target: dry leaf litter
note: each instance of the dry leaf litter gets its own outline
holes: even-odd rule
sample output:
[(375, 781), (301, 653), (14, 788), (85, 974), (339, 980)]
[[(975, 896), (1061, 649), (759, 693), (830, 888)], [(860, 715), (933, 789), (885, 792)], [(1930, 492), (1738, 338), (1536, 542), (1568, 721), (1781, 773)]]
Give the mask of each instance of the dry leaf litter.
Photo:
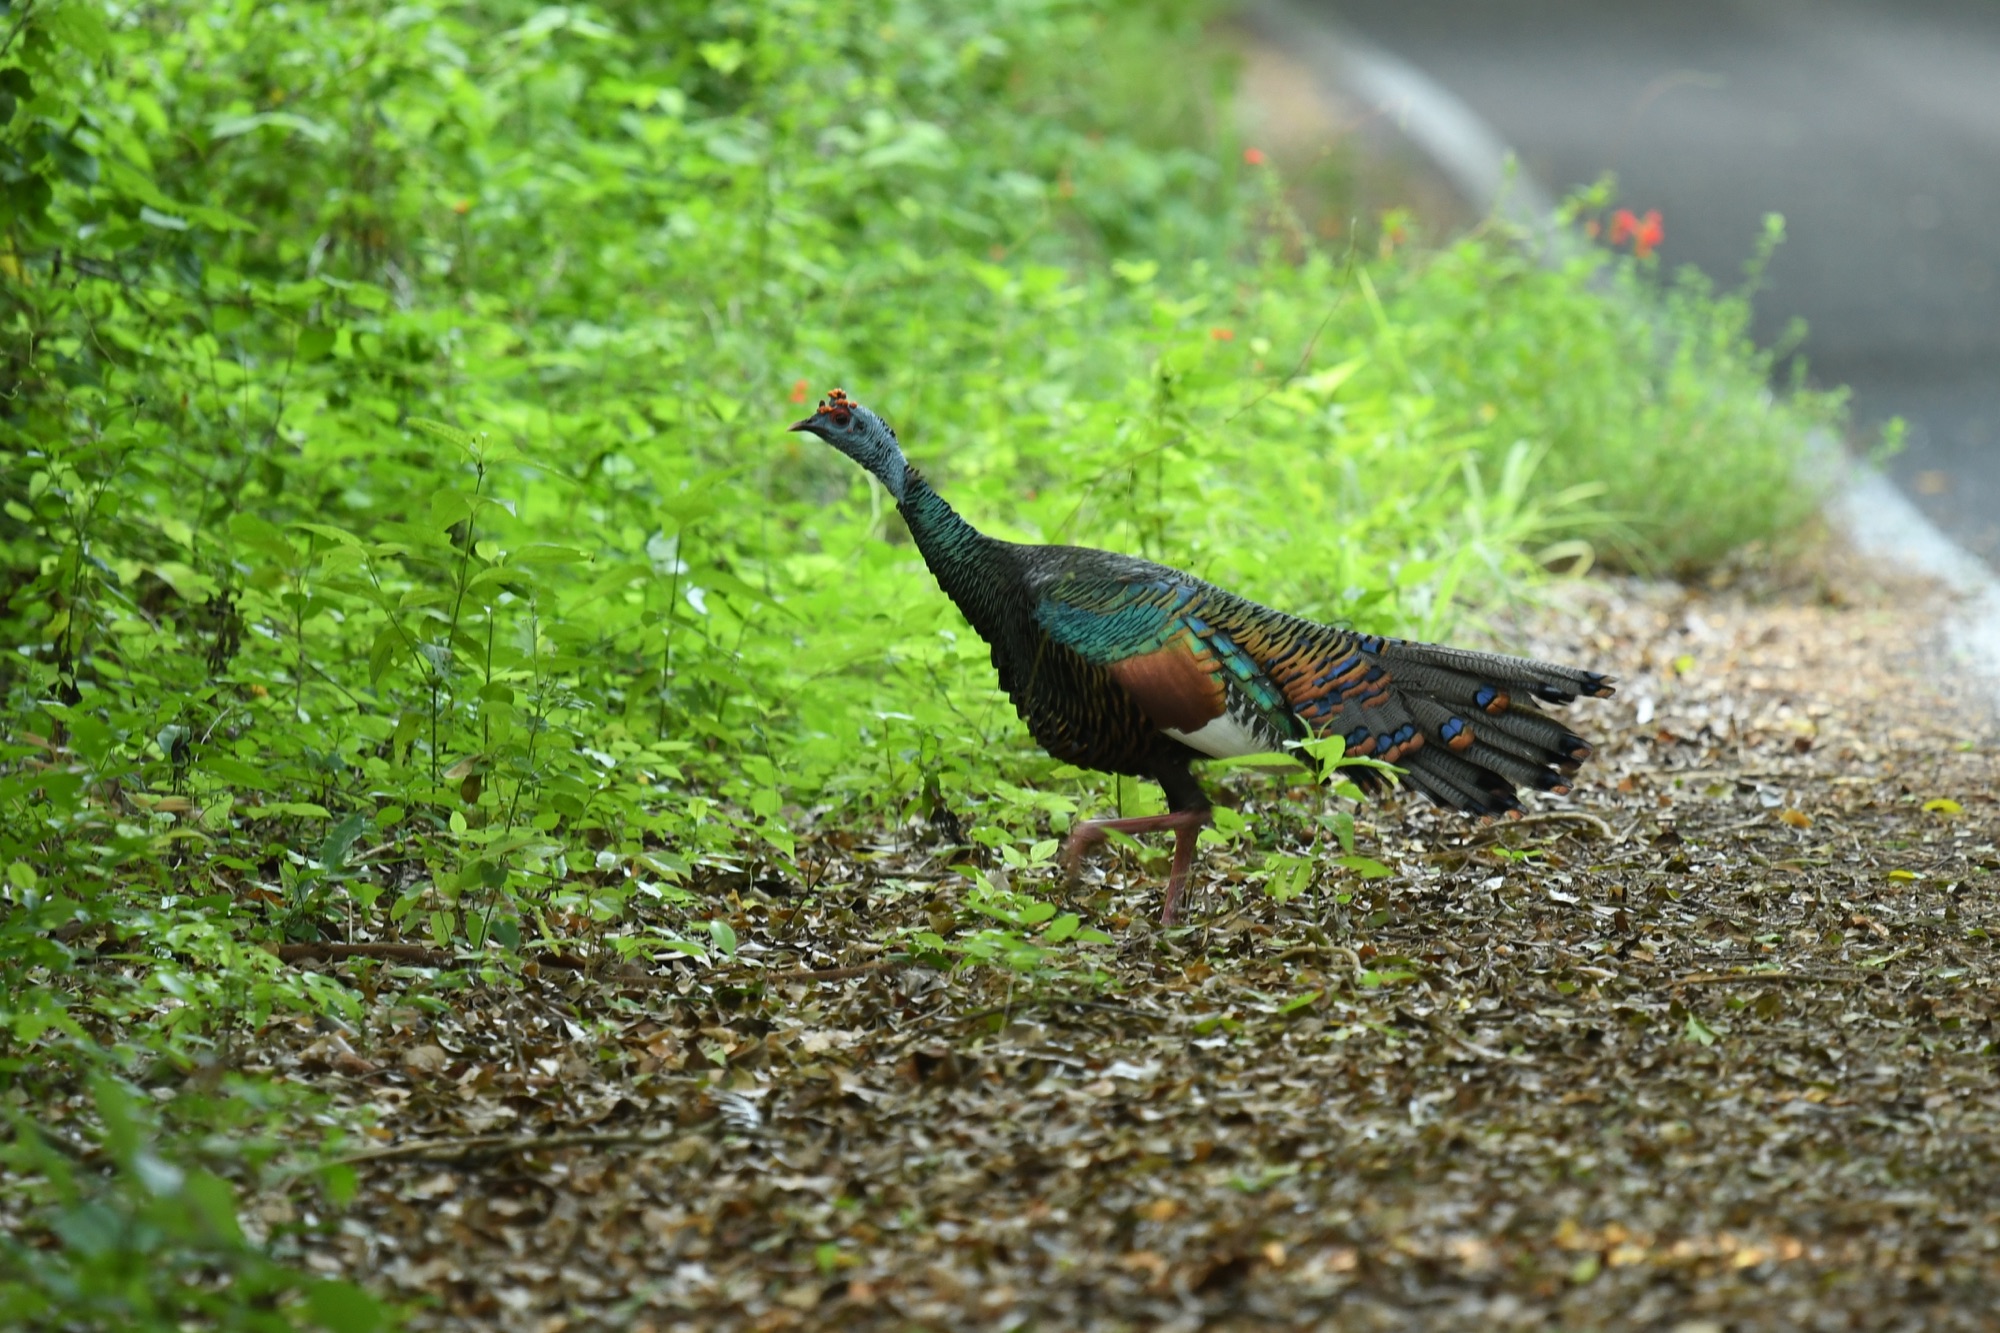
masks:
[[(1114, 980), (1027, 980), (987, 966), (949, 973), (897, 961), (896, 928), (960, 930), (973, 855), (918, 823), (874, 845), (829, 826), (806, 844), (818, 886), (738, 876), (703, 888), (729, 905), (741, 947), (732, 964), (534, 969), (521, 984), (444, 992), (448, 1007), (408, 1003), (417, 970), (344, 961), (375, 993), (366, 1031), (270, 1029), (258, 1062), (375, 1118), (357, 1200), (301, 1243), (304, 1262), (410, 1302), (418, 1329), (1267, 1328), (1991, 1329), (2000, 1288), (2000, 967), (1993, 900), (2000, 828), (1991, 715), (1936, 668), (1933, 592), (1870, 582), (1860, 567), (1826, 555), (1808, 575), (1708, 592), (1633, 582), (1581, 584), (1561, 609), (1497, 631), (1497, 644), (1616, 670), (1620, 694), (1576, 711), (1601, 748), (1572, 795), (1513, 825), (1479, 827), (1402, 800), (1362, 810), (1363, 848), (1396, 872), (1372, 883), (1323, 870), (1309, 892), (1280, 905), (1258, 889), (1258, 853), (1205, 852), (1191, 929), (1153, 925), (1164, 848), (1093, 867), (1077, 903), (1117, 943), (1078, 951)], [(1227, 784), (1254, 826), (1306, 844), (1325, 798), (1269, 778)], [(272, 1197), (261, 1220), (284, 1232), (301, 1205)]]

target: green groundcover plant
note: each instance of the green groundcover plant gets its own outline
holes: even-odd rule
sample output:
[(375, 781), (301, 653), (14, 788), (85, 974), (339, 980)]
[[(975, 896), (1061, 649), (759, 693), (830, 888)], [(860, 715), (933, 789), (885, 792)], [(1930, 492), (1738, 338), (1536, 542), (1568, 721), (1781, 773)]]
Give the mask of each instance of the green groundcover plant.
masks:
[[(1747, 305), (1597, 250), (1545, 269), (1496, 226), (1442, 248), (1307, 241), (1272, 170), (1229, 136), (1227, 63), (1211, 53), (1207, 5), (1025, 0), (796, 0), (431, 6), (14, 0), (0, 11), (0, 748), (0, 1082), (10, 1120), (0, 1312), (22, 1323), (372, 1327), (382, 1315), (360, 1292), (279, 1269), (235, 1222), (231, 1192), (316, 1114), (282, 1089), (221, 1093), (234, 1042), (280, 1011), (340, 1013), (344, 988), (279, 968), (264, 943), (407, 938), (494, 964), (546, 946), (707, 957), (736, 943), (705, 925), (702, 889), (716, 874), (797, 876), (800, 833), (951, 807), (1010, 862), (1046, 864), (1049, 834), (1110, 789), (1035, 752), (881, 496), (840, 460), (781, 429), (835, 382), (884, 411), (947, 496), (996, 534), (1107, 545), (1174, 562), (1302, 614), (1425, 635), (1567, 558), (1690, 570), (1790, 528), (1814, 503), (1797, 483), (1801, 439), (1838, 401), (1770, 391), (1771, 359), (1746, 340)], [(403, 847), (422, 874), (383, 876), (363, 853)]]

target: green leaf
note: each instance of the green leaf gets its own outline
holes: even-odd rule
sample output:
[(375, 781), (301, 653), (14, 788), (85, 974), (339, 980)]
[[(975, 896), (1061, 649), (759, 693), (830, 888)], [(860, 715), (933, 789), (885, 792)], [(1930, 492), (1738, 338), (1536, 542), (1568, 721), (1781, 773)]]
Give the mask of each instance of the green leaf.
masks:
[(331, 1162), (319, 1168), (317, 1174), (329, 1201), (336, 1207), (344, 1207), (354, 1199), (358, 1191), (358, 1173), (352, 1165), (339, 1162)]
[(438, 491), (431, 496), (429, 502), (430, 525), (435, 529), (442, 530), (451, 528), (469, 519), (475, 511), (475, 497), (455, 491)]
[(55, 37), (92, 58), (101, 57), (111, 50), (112, 42), (111, 34), (94, 4), (73, 2), (51, 6), (44, 14), (37, 15)]
[(313, 1283), (307, 1290), (306, 1305), (311, 1318), (330, 1333), (380, 1333), (390, 1326), (388, 1312), (374, 1297), (360, 1287), (345, 1281), (325, 1280)]
[(719, 918), (709, 919), (707, 925), (708, 931), (717, 951), (725, 957), (734, 959), (738, 946), (738, 938), (730, 923)]
[(480, 442), (476, 436), (450, 424), (432, 419), (414, 416), (407, 419), (405, 424), (416, 431), (453, 444), (469, 452), (475, 449)]
[(246, 115), (217, 117), (211, 124), (210, 135), (213, 140), (223, 140), (244, 135), (263, 128), (277, 128), (298, 134), (316, 144), (325, 144), (332, 141), (334, 134), (330, 128), (300, 115), (279, 111), (272, 111)]
[(364, 544), (360, 538), (348, 530), (333, 525), (315, 522), (295, 521), (288, 525), (293, 528), (316, 534), (345, 547), (361, 548)]
[(1314, 867), (1310, 858), (1274, 854), (1266, 859), (1267, 878), (1265, 884), (1265, 892), (1274, 902), (1285, 903), (1303, 894), (1310, 885)]
[(330, 872), (343, 868), (349, 851), (369, 825), (368, 814), (356, 810), (330, 829), (321, 847), (318, 859), (323, 868)]
[(668, 937), (651, 941), (655, 946), (670, 952), (677, 953), (698, 959), (706, 959), (709, 951), (699, 943), (674, 937)]
[(258, 791), (273, 790), (276, 785), (269, 770), (227, 754), (209, 752), (203, 754), (196, 764), (199, 769), (235, 787)]
[(299, 330), (294, 354), (301, 363), (311, 363), (326, 359), (333, 351), (337, 335), (336, 328), (323, 325), (312, 325)]
[(521, 564), (561, 565), (588, 562), (591, 558), (588, 553), (571, 547), (544, 543), (530, 543), (510, 551), (509, 560)]
[(704, 62), (724, 76), (732, 75), (743, 63), (747, 55), (747, 48), (739, 41), (733, 38), (725, 41), (712, 41), (699, 43), (697, 49)]
[(1289, 1014), (1308, 1007), (1315, 1003), (1321, 998), (1322, 992), (1318, 990), (1312, 990), (1293, 997), (1278, 1008), (1277, 1013), (1281, 1015)]
[(288, 566), (298, 556), (298, 551), (286, 537), (282, 529), (255, 514), (239, 511), (231, 516), (228, 529), (235, 540), (247, 547), (276, 557)]
[(181, 1190), (183, 1196), (201, 1221), (211, 1239), (225, 1246), (241, 1246), (245, 1240), (238, 1221), (235, 1194), (228, 1182), (205, 1170), (187, 1171)]
[(183, 210), (190, 220), (212, 231), (220, 232), (239, 231), (259, 231), (258, 224), (212, 205), (191, 203), (183, 206)]
[(402, 637), (395, 625), (391, 623), (383, 626), (377, 633), (371, 646), (368, 661), (369, 685), (377, 686), (402, 643)]
[(1259, 1193), (1282, 1181), (1300, 1173), (1302, 1165), (1295, 1162), (1263, 1167), (1253, 1172), (1240, 1172), (1231, 1176), (1230, 1185), (1244, 1193)]
[(466, 582), (466, 591), (470, 593), (490, 588), (509, 588), (525, 592), (534, 586), (532, 577), (525, 571), (495, 564), (479, 571)]

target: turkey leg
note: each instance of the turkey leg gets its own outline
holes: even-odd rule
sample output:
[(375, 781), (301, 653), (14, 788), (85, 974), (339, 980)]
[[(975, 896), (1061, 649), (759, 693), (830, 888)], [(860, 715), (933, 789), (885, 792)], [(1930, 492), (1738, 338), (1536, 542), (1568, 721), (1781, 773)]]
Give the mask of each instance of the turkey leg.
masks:
[(1066, 877), (1074, 883), (1082, 854), (1104, 841), (1107, 831), (1135, 834), (1172, 830), (1177, 836), (1169, 881), (1165, 892), (1161, 917), (1162, 926), (1172, 924), (1175, 908), (1188, 878), (1199, 833), (1212, 822), (1211, 810), (1203, 808), (1160, 815), (1083, 821), (1078, 823), (1065, 840), (1060, 855)]

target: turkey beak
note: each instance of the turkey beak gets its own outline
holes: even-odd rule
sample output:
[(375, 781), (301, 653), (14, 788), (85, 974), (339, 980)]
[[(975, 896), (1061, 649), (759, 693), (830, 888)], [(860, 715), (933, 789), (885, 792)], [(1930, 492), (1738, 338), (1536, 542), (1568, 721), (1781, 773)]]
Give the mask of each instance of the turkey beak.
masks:
[(793, 424), (786, 429), (789, 431), (811, 431), (815, 423), (815, 418), (810, 417)]

